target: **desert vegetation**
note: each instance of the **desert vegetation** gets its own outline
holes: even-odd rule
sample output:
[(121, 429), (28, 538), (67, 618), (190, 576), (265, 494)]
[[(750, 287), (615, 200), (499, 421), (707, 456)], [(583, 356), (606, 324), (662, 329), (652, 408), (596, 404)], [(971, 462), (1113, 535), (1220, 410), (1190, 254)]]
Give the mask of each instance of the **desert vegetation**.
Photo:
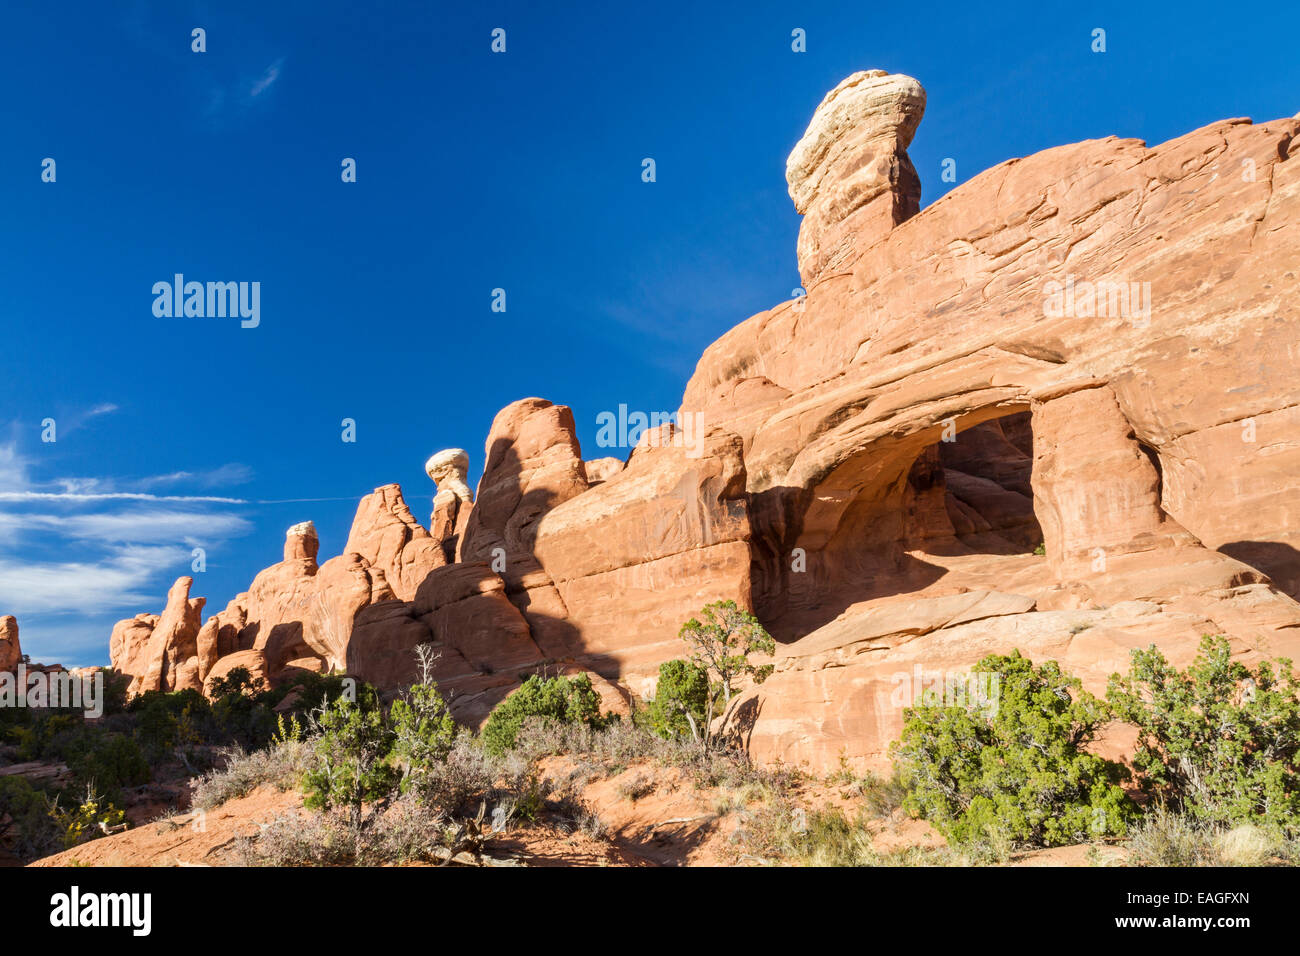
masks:
[[(681, 629), (686, 656), (662, 664), (655, 693), (623, 715), (606, 712), (589, 676), (530, 674), (492, 710), (480, 733), (459, 725), (432, 675), (437, 652), (421, 645), (416, 682), (393, 700), (340, 676), (309, 675), (275, 691), (253, 686), (246, 673), (231, 672), (210, 701), (192, 692), (144, 694), (127, 703), (118, 681), (106, 717), (92, 724), (71, 713), (6, 713), (5, 745), (19, 757), (66, 761), (67, 774), (45, 790), (18, 776), (0, 776), (0, 815), (9, 843), (28, 859), (123, 829), (123, 797), (168, 774), (192, 777), (191, 806), (205, 812), (264, 788), (301, 792), (302, 802), (235, 840), (234, 860), (259, 865), (433, 864), (512, 864), (519, 861), (516, 834), (537, 831), (607, 842), (615, 838), (601, 814), (615, 801), (630, 806), (685, 787), (708, 807), (690, 820), (710, 835), (711, 861), (743, 865), (977, 865), (1005, 863), (1034, 850), (1085, 845), (1085, 862), (1148, 865), (1268, 865), (1300, 862), (1300, 690), (1287, 660), (1263, 661), (1251, 669), (1232, 659), (1227, 639), (1207, 635), (1193, 664), (1179, 671), (1155, 647), (1133, 652), (1129, 671), (1112, 675), (1104, 697), (1093, 696), (1054, 661), (1033, 662), (1018, 653), (986, 657), (972, 671), (998, 678), (996, 703), (924, 699), (906, 710), (889, 777), (859, 772), (844, 759), (838, 772), (819, 778), (782, 764), (755, 766), (733, 728), (738, 700), (770, 675), (774, 642), (753, 616), (727, 601), (705, 607)], [(1100, 757), (1092, 748), (1103, 729), (1117, 720), (1137, 729), (1137, 749), (1128, 763)], [(923, 819), (943, 840), (916, 841), (906, 828)], [(600, 806), (586, 795), (606, 781)]]
[(211, 699), (194, 691), (145, 693), (127, 701), (125, 677), (106, 671), (104, 716), (90, 720), (81, 709), (32, 708), (0, 708), (0, 755), (10, 767), (27, 767), (27, 773), (0, 773), (0, 842), (14, 859), (23, 863), (126, 828), (128, 809), (143, 805), (182, 806), (188, 779), (219, 766), (242, 766), (284, 758), (281, 752), (267, 746), (273, 742), (280, 711), (291, 715), (309, 710), (339, 692), (344, 681), (307, 673), (275, 690), (254, 685), (247, 672), (237, 668), (215, 683)]
[[(1092, 841), (1124, 842), (1134, 863), (1165, 865), (1294, 863), (1300, 831), (1300, 699), (1290, 660), (1261, 661), (1253, 670), (1232, 659), (1229, 641), (1221, 635), (1206, 635), (1194, 663), (1180, 672), (1154, 646), (1133, 652), (1127, 674), (1112, 674), (1104, 700), (1091, 696), (1052, 661), (1037, 667), (1017, 654), (983, 659), (974, 670), (997, 673), (1002, 679), (1000, 701), (994, 716), (961, 707), (925, 706), (909, 709), (903, 734), (893, 751), (907, 812), (933, 822), (953, 847), (992, 846), (1003, 852)], [(1138, 729), (1138, 741), (1130, 767), (1087, 752), (1102, 726), (1116, 720)]]
[[(283, 816), (239, 848), (245, 862), (284, 865), (323, 863), (502, 862), (491, 855), (492, 841), (515, 826), (540, 823), (601, 837), (604, 826), (580, 797), (583, 784), (619, 773), (633, 763), (680, 769), (698, 786), (770, 786), (781, 776), (752, 769), (743, 753), (723, 743), (742, 677), (761, 682), (766, 672), (749, 655), (772, 651), (772, 641), (755, 618), (728, 601), (706, 607), (681, 630), (693, 658), (665, 664), (666, 691), (628, 718), (603, 712), (589, 676), (526, 675), (518, 689), (495, 707), (479, 734), (457, 727), (432, 677), (434, 653), (428, 646), (419, 647), (420, 678), (404, 696), (385, 708), (372, 693), (339, 697), (281, 725), (270, 746), (275, 756), (232, 753), (225, 767), (204, 777), (196, 786), (195, 804), (208, 807), (264, 783), (281, 786), (297, 772), (308, 816)], [(633, 801), (654, 791), (653, 772), (643, 770), (619, 792)], [(570, 757), (570, 767), (561, 780), (538, 772), (541, 759)]]

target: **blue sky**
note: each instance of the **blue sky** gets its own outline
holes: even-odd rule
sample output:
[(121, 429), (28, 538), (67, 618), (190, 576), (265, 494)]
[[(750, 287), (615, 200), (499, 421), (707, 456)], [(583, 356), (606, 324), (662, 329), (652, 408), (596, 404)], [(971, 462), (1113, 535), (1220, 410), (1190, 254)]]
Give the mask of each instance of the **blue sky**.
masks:
[[(280, 554), (285, 527), (314, 519), (326, 557), (340, 552), (358, 498), (380, 484), (399, 481), (417, 517), (427, 522), (431, 489), (421, 464), (437, 448), (467, 447), (476, 481), (489, 422), (505, 403), (533, 394), (573, 406), (587, 458), (612, 453), (595, 447), (598, 413), (618, 408), (673, 411), (701, 350), (730, 326), (792, 294), (798, 221), (784, 186), (784, 161), (824, 94), (851, 71), (878, 67), (918, 77), (930, 101), (911, 151), (928, 205), (952, 186), (939, 180), (943, 158), (956, 159), (959, 184), (1000, 161), (1064, 143), (1115, 134), (1157, 143), (1226, 116), (1271, 119), (1300, 111), (1295, 6), (1246, 15), (1234, 4), (1080, 5), (1007, 4), (993, 13), (971, 4), (875, 5), (852, 3), (639, 4), (236, 2), (16, 2), (0, 10), (0, 75), (5, 103), (0, 151), (0, 343), (0, 612), (18, 615), (24, 649), (39, 660), (104, 663), (113, 621), (161, 607), (168, 584), (190, 570), (192, 547), (208, 552), (195, 588), (214, 613)], [(248, 330), (232, 319), (154, 317), (152, 285), (179, 272), (194, 280), (261, 282), (261, 325)], [(357, 183), (340, 182), (342, 158), (356, 158)], [(506, 53), (489, 51), (493, 28), (506, 29)], [(656, 159), (657, 182), (641, 182), (642, 158)], [(507, 312), (490, 311), (492, 289), (506, 289)], [(206, 53), (191, 52), (192, 28), (206, 29)], [(807, 53), (790, 50), (792, 29), (806, 30)], [(1090, 51), (1095, 27), (1106, 29), (1106, 53)], [(356, 420), (356, 443), (341, 441), (343, 418)], [(56, 160), (56, 182), (41, 182), (43, 158)], [(56, 420), (56, 442), (41, 441), (44, 419)]]

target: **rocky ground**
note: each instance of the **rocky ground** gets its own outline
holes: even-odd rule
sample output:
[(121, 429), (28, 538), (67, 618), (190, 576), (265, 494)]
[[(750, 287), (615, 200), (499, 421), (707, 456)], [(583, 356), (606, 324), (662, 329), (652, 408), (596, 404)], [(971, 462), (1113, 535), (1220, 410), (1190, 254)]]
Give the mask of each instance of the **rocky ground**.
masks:
[[(753, 824), (753, 810), (736, 791), (697, 787), (682, 771), (642, 762), (581, 786), (580, 800), (600, 822), (598, 832), (564, 823), (540, 822), (514, 826), (487, 841), (484, 853), (499, 865), (548, 866), (673, 866), (784, 865), (799, 861), (750, 854), (742, 831)], [(267, 785), (205, 813), (193, 811), (160, 815), (138, 823), (124, 832), (96, 840), (30, 864), (36, 866), (219, 866), (247, 864), (238, 847), (242, 839), (256, 837), (265, 826), (286, 815), (306, 814), (300, 793)], [(871, 823), (872, 845), (880, 853), (901, 855), (907, 850), (940, 851), (945, 842), (929, 825), (893, 811)], [(1003, 863), (1018, 866), (1120, 865), (1128, 854), (1122, 847), (1080, 845), (1014, 854)], [(844, 786), (804, 780), (790, 793), (795, 805), (810, 809), (835, 806), (853, 815), (865, 805)], [(542, 762), (543, 775), (556, 783), (569, 777), (576, 767), (570, 758), (555, 757)], [(969, 865), (973, 861), (937, 854), (912, 858), (909, 862), (928, 865)]]

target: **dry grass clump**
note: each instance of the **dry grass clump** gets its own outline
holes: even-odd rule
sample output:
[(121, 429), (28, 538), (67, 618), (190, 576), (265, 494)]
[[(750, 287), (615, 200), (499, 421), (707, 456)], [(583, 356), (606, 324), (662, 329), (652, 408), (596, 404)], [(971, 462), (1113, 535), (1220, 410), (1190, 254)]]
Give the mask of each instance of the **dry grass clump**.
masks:
[(221, 766), (203, 775), (192, 784), (192, 805), (198, 809), (209, 810), (233, 799), (247, 795), (260, 786), (270, 784), (283, 791), (297, 786), (309, 758), (309, 743), (298, 739), (287, 739), (273, 743), (266, 748), (249, 753), (238, 747), (224, 748), (219, 752), (224, 762)]

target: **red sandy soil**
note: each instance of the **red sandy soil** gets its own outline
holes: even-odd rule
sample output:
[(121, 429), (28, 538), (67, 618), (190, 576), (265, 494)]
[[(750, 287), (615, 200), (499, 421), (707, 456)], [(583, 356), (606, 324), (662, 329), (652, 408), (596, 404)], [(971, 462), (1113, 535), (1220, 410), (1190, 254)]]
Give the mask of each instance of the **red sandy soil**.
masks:
[[(570, 823), (520, 824), (489, 841), (487, 852), (493, 857), (532, 866), (694, 866), (743, 865), (761, 862), (741, 855), (735, 837), (745, 815), (730, 808), (734, 801), (718, 790), (697, 788), (680, 769), (636, 764), (613, 776), (593, 781), (580, 788), (581, 803), (598, 816), (606, 832), (597, 838)], [(255, 835), (261, 826), (286, 813), (303, 812), (301, 794), (265, 786), (206, 813), (186, 812), (153, 820), (35, 862), (33, 866), (217, 866), (238, 864), (233, 848), (239, 837)], [(879, 822), (873, 845), (880, 851), (943, 846), (943, 839), (926, 823), (895, 814)], [(1122, 863), (1126, 853), (1117, 847), (1102, 848), (1100, 860), (1090, 858), (1088, 846), (1071, 846), (1017, 855), (1008, 866), (1078, 866)], [(837, 806), (851, 816), (857, 811), (856, 798), (842, 788), (811, 780), (799, 786), (791, 796), (807, 808)], [(576, 766), (569, 757), (543, 759), (539, 770), (551, 780), (563, 780)]]

